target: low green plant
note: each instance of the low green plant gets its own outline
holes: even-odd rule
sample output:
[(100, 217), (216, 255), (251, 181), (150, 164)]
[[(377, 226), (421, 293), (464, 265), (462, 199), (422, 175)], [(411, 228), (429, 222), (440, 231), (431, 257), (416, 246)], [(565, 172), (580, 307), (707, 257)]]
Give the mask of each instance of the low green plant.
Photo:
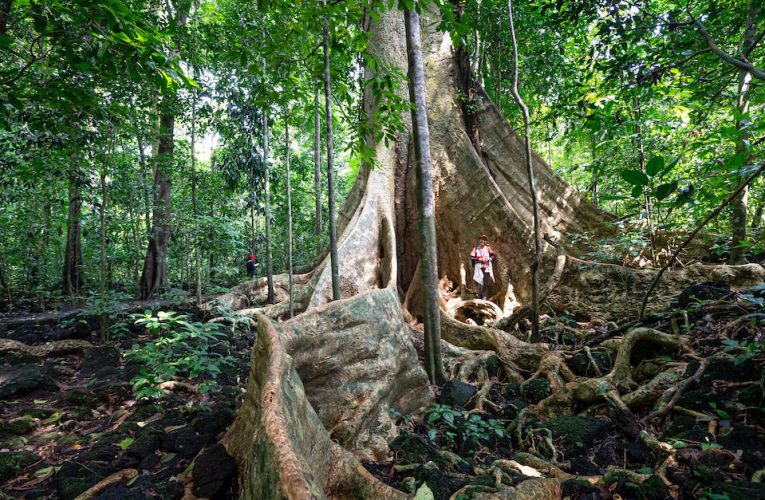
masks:
[(446, 405), (437, 404), (427, 412), (427, 423), (431, 427), (427, 433), (432, 442), (440, 434), (447, 442), (452, 443), (459, 432), (465, 437), (477, 443), (489, 441), (494, 436), (502, 439), (506, 434), (506, 427), (502, 421), (495, 419), (485, 419), (479, 414), (460, 411)]
[(91, 317), (100, 317), (107, 323), (105, 340), (123, 338), (128, 332), (127, 316), (122, 308), (126, 302), (132, 298), (129, 294), (112, 290), (107, 290), (102, 298), (99, 292), (91, 292), (88, 296), (85, 305), (84, 316)]
[(208, 392), (217, 389), (217, 378), (221, 371), (221, 366), (232, 364), (232, 358), (213, 351), (212, 348), (227, 336), (219, 323), (203, 323), (190, 321), (186, 315), (161, 311), (154, 315), (150, 310), (142, 314), (132, 315), (136, 324), (145, 327), (155, 338), (143, 346), (136, 344), (124, 356), (130, 361), (145, 364), (132, 380), (135, 398), (156, 398), (162, 395), (161, 384), (176, 378), (183, 378), (196, 382), (200, 392)]

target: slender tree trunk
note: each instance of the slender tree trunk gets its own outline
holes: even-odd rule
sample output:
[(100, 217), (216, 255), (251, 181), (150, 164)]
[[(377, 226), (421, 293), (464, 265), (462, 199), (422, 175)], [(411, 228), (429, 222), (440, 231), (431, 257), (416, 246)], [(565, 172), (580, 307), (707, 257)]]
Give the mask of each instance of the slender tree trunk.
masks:
[[(640, 171), (646, 174), (646, 165), (644, 149), (643, 132), (641, 122), (641, 112), (638, 98), (636, 94), (633, 97), (633, 112), (635, 121), (636, 147), (638, 155), (638, 160)], [(645, 192), (644, 199), (644, 207), (649, 235), (652, 261), (656, 262), (655, 251), (654, 232), (652, 219), (651, 200), (649, 194)]]
[(287, 199), (288, 244), (288, 272), (289, 310), (290, 318), (294, 317), (293, 290), (293, 238), (292, 215), (290, 158), (289, 116), (289, 112), (285, 104), (284, 116), (285, 120), (285, 157), (286, 177)]
[(266, 245), (267, 296), (267, 302), (272, 305), (275, 301), (273, 277), (273, 266), (272, 251), (271, 228), (270, 189), (270, 174), (269, 151), (269, 131), (268, 118), (264, 113), (263, 120), (263, 159), (265, 174), (264, 190), (265, 204), (265, 213), (264, 218)]
[(197, 94), (196, 89), (193, 90), (191, 124), (191, 140), (190, 144), (191, 150), (191, 177), (192, 199), (193, 234), (194, 256), (195, 280), (195, 293), (197, 306), (201, 304), (202, 297), (201, 262), (201, 251), (199, 238), (198, 219), (199, 213), (198, 209), (197, 188), (197, 177), (195, 147), (196, 145), (196, 116)]
[(315, 202), (316, 224), (315, 230), (318, 238), (318, 245), (321, 245), (320, 237), (322, 233), (322, 214), (321, 191), (321, 155), (320, 132), (319, 94), (318, 89), (314, 96), (314, 178)]
[(250, 251), (254, 253), (256, 245), (256, 227), (254, 195), (255, 187), (255, 176), (254, 167), (256, 158), (255, 139), (254, 132), (251, 130), (249, 135), (250, 139), (250, 154), (248, 174), (248, 200), (250, 216)]
[(2, 285), (7, 297), (9, 309), (13, 306), (13, 299), (12, 290), (10, 282), (10, 279), (8, 275), (6, 262), (3, 256), (0, 254), (0, 285)]
[(764, 212), (763, 209), (765, 205), (765, 202), (760, 201), (756, 207), (751, 225), (752, 229), (758, 229), (762, 225)]
[[(105, 305), (106, 301), (106, 283), (107, 275), (106, 248), (106, 236), (107, 232), (106, 221), (107, 198), (108, 196), (106, 183), (106, 179), (108, 171), (108, 164), (106, 160), (104, 167), (100, 175), (101, 200), (99, 216), (100, 220), (100, 235), (99, 258), (99, 293), (102, 309)], [(107, 316), (103, 313), (100, 317), (100, 336), (103, 341), (108, 341), (107, 326)]]
[[(171, 170), (173, 162), (174, 148), (174, 132), (175, 118), (173, 109), (174, 97), (168, 96), (164, 100), (160, 114), (158, 152), (154, 175), (154, 204), (152, 228), (139, 289), (140, 298), (147, 299), (152, 297), (167, 284), (167, 258), (169, 243), (171, 235), (170, 218), (171, 191)], [(191, 4), (179, 2), (174, 13), (178, 29), (182, 29), (186, 24)], [(177, 48), (172, 55), (176, 57), (180, 54)], [(176, 41), (177, 47), (181, 45), (180, 36)]]
[[(746, 264), (745, 249), (741, 245), (747, 235), (748, 188), (744, 188), (732, 201), (731, 214), (732, 241), (729, 262), (731, 264)], [(742, 69), (739, 73), (739, 80), (736, 107), (739, 113), (743, 117), (735, 122), (739, 134), (736, 144), (736, 156), (747, 158), (747, 165), (751, 162), (750, 152), (748, 142), (750, 134), (744, 127), (752, 121), (748, 115), (750, 104), (750, 88), (752, 76), (750, 72)], [(742, 41), (740, 56), (743, 58), (755, 41), (757, 34), (757, 19), (761, 6), (761, 1), (750, 1), (748, 18)], [(740, 184), (743, 180), (742, 176), (738, 176), (737, 183)]]
[(81, 211), (82, 201), (79, 183), (78, 166), (78, 158), (72, 154), (69, 184), (69, 204), (67, 220), (67, 235), (65, 251), (62, 294), (67, 295), (77, 295), (84, 286), (85, 282), (81, 244)]
[(325, 111), (327, 142), (327, 175), (329, 230), (329, 238), (333, 300), (340, 300), (340, 285), (339, 280), (336, 218), (335, 199), (334, 172), (333, 131), (331, 100), (332, 96), (331, 89), (331, 77), (329, 51), (329, 28), (327, 0), (323, 0), (325, 14), (323, 18), (323, 37), (324, 71)]
[(7, 22), (10, 12), (12, 5), (13, 0), (3, 0), (0, 4), (0, 35), (6, 34), (7, 30)]
[(143, 141), (144, 137), (143, 132), (139, 129), (137, 136), (140, 170), (140, 180), (143, 200), (145, 224), (145, 234), (150, 234), (151, 230), (151, 217), (152, 195), (150, 187), (149, 189), (147, 163), (144, 148), (145, 146)]
[(422, 251), (420, 265), (422, 283), (426, 369), (431, 383), (439, 385), (445, 383), (441, 352), (440, 309), (439, 302), (438, 266), (436, 242), (435, 212), (432, 179), (432, 168), (428, 122), (425, 95), (425, 84), (424, 67), (422, 58), (419, 15), (413, 11), (405, 10), (405, 20), (410, 102), (414, 104), (412, 115), (417, 176), (418, 180), (417, 199), (419, 215), (419, 228)]
[(512, 0), (508, 0), (509, 23), (513, 48), (513, 78), (511, 90), (512, 94), (523, 114), (525, 129), (525, 159), (533, 210), (533, 228), (535, 245), (534, 259), (531, 266), (532, 314), (532, 330), (534, 338), (539, 338), (539, 292), (538, 273), (542, 258), (538, 197), (532, 161), (532, 155), (530, 139), (530, 120), (528, 108), (521, 97), (518, 90), (518, 52), (513, 17)]
[(170, 237), (170, 170), (172, 163), (174, 151), (174, 127), (175, 119), (171, 112), (162, 113), (160, 121), (160, 132), (158, 154), (155, 164), (154, 181), (154, 204), (149, 242), (139, 287), (139, 297), (143, 299), (151, 298), (166, 284), (167, 264), (167, 254)]

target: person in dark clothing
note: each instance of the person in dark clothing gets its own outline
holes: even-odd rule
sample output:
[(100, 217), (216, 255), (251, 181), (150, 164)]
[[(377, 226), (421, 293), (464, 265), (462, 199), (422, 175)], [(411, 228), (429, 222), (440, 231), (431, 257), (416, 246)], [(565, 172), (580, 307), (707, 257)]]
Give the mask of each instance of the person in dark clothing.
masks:
[(477, 246), (473, 248), (470, 255), (472, 264), (474, 268), (474, 272), (473, 279), (478, 286), (478, 292), (477, 294), (479, 299), (486, 299), (489, 291), (490, 284), (489, 279), (493, 284), (494, 278), (492, 263), (494, 259), (494, 252), (488, 244), (488, 239), (486, 235), (482, 235)]
[(257, 266), (258, 266), (256, 257), (253, 253), (249, 253), (246, 265), (247, 269), (247, 273), (250, 277), (254, 278), (256, 274), (257, 270)]

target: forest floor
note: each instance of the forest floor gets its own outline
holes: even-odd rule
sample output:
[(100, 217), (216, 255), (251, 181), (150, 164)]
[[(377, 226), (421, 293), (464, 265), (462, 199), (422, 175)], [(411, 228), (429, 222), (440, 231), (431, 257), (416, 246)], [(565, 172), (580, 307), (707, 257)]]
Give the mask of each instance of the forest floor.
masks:
[[(400, 435), (391, 443), (391, 461), (363, 464), (385, 483), (412, 494), (425, 482), (437, 499), (465, 499), (537, 476), (565, 477), (564, 495), (573, 499), (660, 498), (765, 498), (765, 444), (765, 286), (734, 294), (701, 284), (684, 293), (672, 308), (645, 320), (654, 328), (688, 338), (697, 358), (689, 362), (674, 384), (679, 388), (658, 403), (632, 409), (643, 432), (636, 435), (607, 404), (571, 409), (571, 413), (540, 421), (529, 411), (552, 393), (547, 379), (529, 377), (523, 382), (506, 380), (499, 361), (488, 364), (488, 381), (474, 384), (453, 379), (439, 389), (438, 403), (419, 417), (398, 415)], [(233, 419), (244, 392), (253, 333), (235, 330), (213, 348), (236, 360), (222, 369), (216, 393), (198, 394), (192, 384), (178, 384), (153, 401), (135, 399), (131, 382), (141, 365), (125, 360), (124, 353), (153, 339), (144, 328), (129, 324), (120, 340), (104, 343), (97, 341), (98, 321), (86, 319), (60, 324), (21, 322), (0, 332), (0, 497), (74, 499), (96, 485), (95, 499), (179, 498), (189, 494), (209, 498), (233, 498), (238, 495), (235, 465), (218, 441)], [(609, 373), (616, 355), (606, 338), (621, 333), (584, 322), (562, 315), (544, 319), (541, 341), (555, 344), (564, 354), (568, 368), (576, 375), (591, 377)], [(635, 382), (642, 383), (680, 363), (681, 354), (647, 343), (632, 350)], [(34, 347), (53, 339), (73, 342), (71, 348), (56, 353), (22, 352), (6, 343), (15, 340)], [(194, 309), (180, 311), (199, 320)], [(606, 477), (598, 486), (588, 479)], [(658, 416), (651, 414), (662, 407), (668, 411)], [(86, 339), (93, 345), (75, 344)]]
[[(217, 441), (233, 420), (249, 370), (249, 353), (253, 337), (242, 333), (223, 340), (213, 348), (234, 359), (233, 364), (223, 367), (216, 392), (200, 395), (192, 384), (168, 387), (163, 396), (153, 401), (135, 399), (131, 381), (141, 367), (140, 363), (126, 361), (123, 354), (135, 344), (143, 345), (153, 339), (145, 329), (130, 324), (120, 340), (102, 343), (97, 340), (98, 318), (51, 324), (47, 321), (19, 323), (0, 334), (0, 497), (73, 499), (98, 484), (99, 491), (92, 497), (107, 499), (181, 498), (194, 478), (194, 494), (210, 498), (235, 498), (235, 464)], [(30, 346), (43, 346), (47, 340), (55, 339), (62, 348), (69, 342), (73, 347), (51, 355), (26, 354), (1, 343), (6, 339), (20, 341)], [(91, 341), (92, 346), (81, 348), (81, 340)], [(195, 310), (184, 311), (194, 320)]]
[[(570, 409), (573, 414), (559, 415), (541, 422), (530, 410), (552, 394), (548, 379), (528, 377), (522, 382), (506, 380), (499, 360), (489, 365), (488, 382), (470, 384), (454, 379), (441, 388), (436, 405), (420, 418), (399, 417), (400, 435), (391, 443), (392, 459), (386, 463), (364, 463), (365, 467), (388, 485), (413, 494), (425, 482), (436, 499), (466, 499), (484, 495), (489, 499), (502, 483), (511, 487), (534, 476), (563, 478), (563, 496), (573, 499), (649, 499), (682, 498), (734, 499), (765, 498), (765, 285), (740, 293), (704, 284), (688, 288), (670, 310), (645, 319), (655, 329), (686, 336), (696, 356), (672, 385), (680, 389), (665, 395), (659, 402), (631, 408), (636, 422), (627, 422), (608, 404)], [(606, 375), (614, 365), (615, 351), (607, 346), (607, 338), (620, 333), (616, 324), (612, 333), (566, 316), (544, 320), (541, 341), (555, 343), (564, 354), (568, 368), (580, 378)], [(641, 342), (632, 351), (635, 381), (642, 384), (681, 361), (680, 353)]]

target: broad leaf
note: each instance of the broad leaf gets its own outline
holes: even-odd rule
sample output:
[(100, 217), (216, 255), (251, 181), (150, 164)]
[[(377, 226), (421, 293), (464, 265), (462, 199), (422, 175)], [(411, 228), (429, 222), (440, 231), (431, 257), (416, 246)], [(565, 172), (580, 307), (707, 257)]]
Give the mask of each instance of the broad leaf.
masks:
[(663, 157), (659, 156), (654, 156), (646, 165), (646, 172), (648, 176), (652, 177), (661, 172), (665, 165), (665, 161)]
[(645, 173), (637, 170), (628, 169), (620, 170), (620, 174), (623, 179), (629, 183), (635, 186), (644, 186), (649, 184), (649, 180)]
[(665, 199), (676, 190), (678, 185), (677, 180), (672, 182), (663, 184), (658, 187), (655, 191), (655, 197), (659, 200), (663, 200)]

